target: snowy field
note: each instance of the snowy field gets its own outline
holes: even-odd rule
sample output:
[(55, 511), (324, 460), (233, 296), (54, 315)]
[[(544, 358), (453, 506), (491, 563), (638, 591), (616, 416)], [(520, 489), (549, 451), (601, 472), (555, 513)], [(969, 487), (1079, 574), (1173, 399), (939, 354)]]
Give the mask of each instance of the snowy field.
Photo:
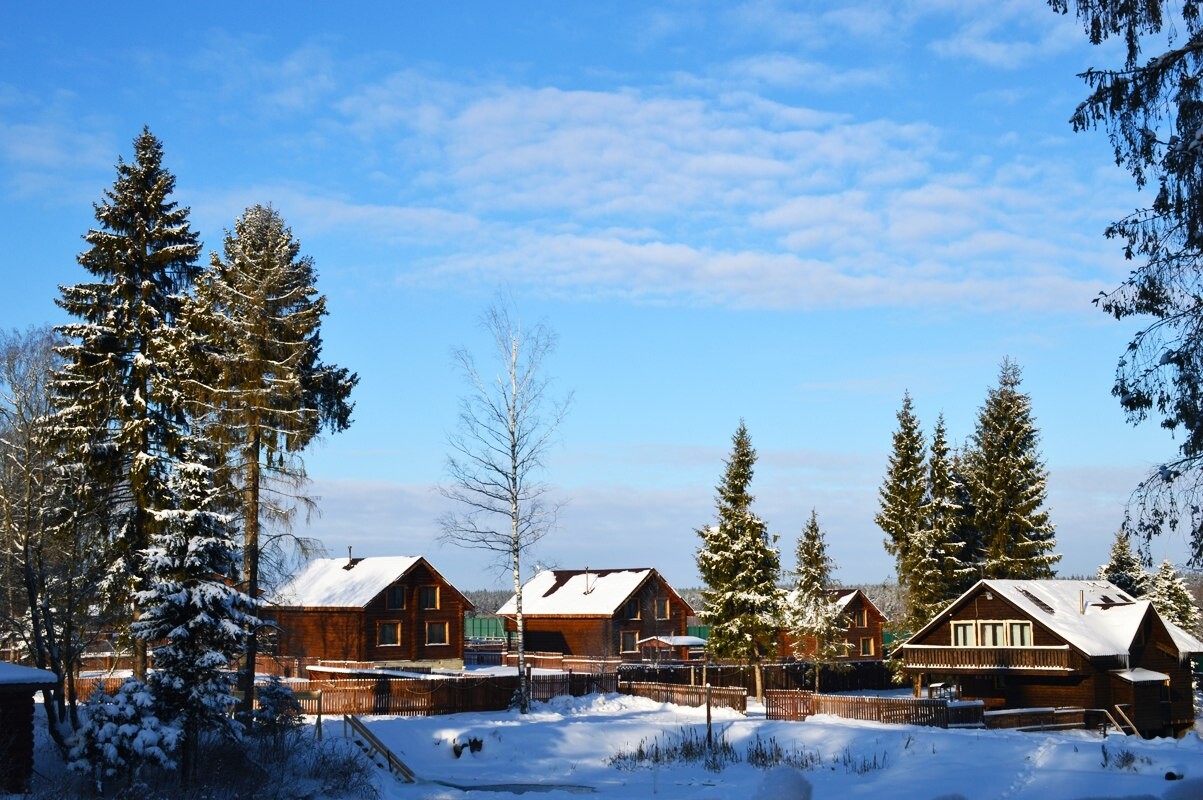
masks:
[[(715, 798), (781, 800), (805, 798), (808, 784), (815, 798), (868, 798), (898, 800), (1032, 798), (1036, 800), (1116, 799), (1203, 800), (1203, 738), (1198, 727), (1181, 740), (1151, 740), (1081, 731), (1050, 733), (938, 729), (860, 722), (823, 716), (803, 722), (767, 722), (762, 708), (751, 704), (748, 717), (724, 709), (713, 712), (713, 732), (730, 743), (738, 761), (712, 772), (702, 762), (618, 765), (613, 757), (659, 742), (661, 748), (679, 741), (683, 731), (696, 742), (705, 736), (705, 711), (657, 703), (624, 695), (591, 696), (536, 703), (526, 719), (515, 713), (477, 713), (425, 718), (366, 717), (370, 729), (419, 776), (419, 784), (404, 784), (382, 775), (379, 785), (382, 798), (429, 799), (484, 797)], [(764, 769), (746, 763), (757, 736), (765, 746), (772, 740), (800, 767), (780, 766)], [(457, 758), (453, 745), (480, 739), (478, 753), (465, 747)], [(466, 792), (447, 783), (462, 787), (490, 785), (494, 790)], [(505, 783), (528, 791), (522, 795), (499, 791)], [(329, 720), (327, 732), (341, 734), (341, 721)], [(1167, 781), (1167, 772), (1183, 778)]]

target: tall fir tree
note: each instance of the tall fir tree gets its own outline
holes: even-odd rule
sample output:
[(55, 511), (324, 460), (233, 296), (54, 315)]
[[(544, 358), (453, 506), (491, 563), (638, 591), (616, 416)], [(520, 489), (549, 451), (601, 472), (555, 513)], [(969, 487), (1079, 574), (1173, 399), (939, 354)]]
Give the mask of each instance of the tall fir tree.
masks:
[(795, 549), (796, 563), (793, 585), (787, 599), (786, 611), (788, 628), (795, 642), (795, 655), (809, 657), (813, 663), (814, 691), (819, 691), (821, 666), (830, 663), (847, 654), (849, 646), (845, 639), (847, 622), (828, 590), (831, 585), (834, 562), (827, 552), (825, 536), (819, 524), (816, 511), (812, 509), (812, 513), (799, 538)]
[[(195, 298), (184, 305), (182, 342), (189, 350), (190, 377), (186, 392), (210, 442), (214, 443), (223, 459), (221, 479), (242, 524), (242, 588), (251, 598), (260, 596), (261, 557), (269, 546), (296, 540), (285, 536), (297, 503), (310, 503), (300, 490), (306, 479), (300, 453), (324, 427), (335, 433), (348, 428), (353, 405), (348, 398), (359, 377), (321, 360), (320, 322), (326, 311), (325, 297), (318, 295), (313, 260), (300, 254), (300, 245), (275, 208), (258, 205), (248, 208), (224, 238), (223, 256), (213, 253), (210, 266), (197, 280)], [(251, 697), (257, 642), (249, 639), (241, 687), (245, 698)], [(273, 535), (261, 535), (266, 524)], [(249, 698), (243, 710), (251, 711)]]
[(976, 504), (971, 494), (967, 476), (968, 472), (967, 461), (960, 449), (954, 449), (951, 458), (951, 473), (954, 499), (959, 508), (954, 514), (955, 539), (961, 543), (960, 557), (966, 568), (964, 580), (958, 587), (960, 593), (967, 589), (983, 576), (983, 533), (978, 527), (978, 518)]
[(197, 747), (202, 733), (210, 731), (237, 738), (240, 730), (228, 714), (233, 701), (228, 670), (233, 656), (242, 654), (247, 638), (257, 621), (251, 614), (254, 602), (224, 578), (237, 572), (237, 551), (229, 516), (215, 512), (217, 496), (210, 468), (198, 461), (182, 461), (168, 483), (175, 496), (174, 509), (153, 512), (158, 522), (149, 547), (143, 551), (145, 582), (137, 597), (145, 612), (134, 625), (135, 635), (153, 646), (155, 668), (148, 679), (159, 720), (179, 728), (180, 777), (185, 785), (194, 777)]
[(753, 497), (749, 492), (756, 456), (743, 420), (732, 439), (732, 449), (722, 481), (716, 488), (717, 522), (697, 531), (702, 542), (696, 557), (699, 573), (707, 587), (702, 592), (705, 607), (703, 617), (711, 627), (708, 649), (717, 657), (737, 659), (753, 664), (756, 672), (758, 697), (762, 695), (761, 661), (772, 652), (781, 611), (780, 566), (779, 553), (764, 521), (751, 511)]
[(902, 406), (897, 415), (898, 427), (893, 436), (893, 447), (887, 463), (886, 476), (879, 491), (880, 509), (874, 521), (886, 534), (885, 547), (895, 558), (897, 576), (901, 585), (908, 586), (915, 566), (914, 559), (924, 555), (915, 549), (916, 540), (924, 526), (923, 510), (926, 487), (924, 443), (919, 421), (914, 413), (910, 392), (904, 394)]
[(1107, 563), (1098, 568), (1097, 577), (1110, 582), (1133, 597), (1142, 597), (1145, 593), (1149, 578), (1139, 558), (1132, 548), (1129, 538), (1124, 530), (1120, 529), (1116, 532)]
[(928, 458), (928, 491), (922, 510), (923, 525), (913, 547), (912, 568), (909, 580), (908, 604), (906, 626), (913, 631), (927, 623), (936, 612), (961, 593), (973, 576), (974, 568), (963, 559), (965, 543), (960, 536), (960, 514), (962, 507), (957, 498), (958, 490), (946, 434), (944, 418), (941, 413), (934, 428)]
[(1038, 434), (1032, 415), (1030, 396), (1020, 391), (1021, 369), (1009, 357), (1002, 362), (997, 387), (990, 389), (978, 417), (970, 448), (965, 454), (966, 480), (974, 508), (974, 526), (982, 535), (982, 573), (984, 577), (1026, 579), (1054, 577), (1053, 565), (1061, 558), (1055, 551), (1055, 533), (1044, 508), (1047, 474), (1038, 449)]
[(1149, 580), (1145, 599), (1149, 600), (1161, 616), (1189, 633), (1195, 634), (1199, 632), (1201, 617), (1200, 609), (1196, 606), (1190, 593), (1171, 561), (1166, 559), (1159, 566)]
[[(134, 140), (134, 161), (128, 164), (119, 158), (115, 183), (94, 210), (99, 226), (83, 236), (89, 247), (77, 260), (97, 280), (62, 288), (58, 304), (78, 321), (57, 328), (67, 342), (61, 349), (64, 365), (53, 381), (57, 413), (52, 425), (65, 462), (79, 465), (88, 477), (88, 489), (107, 510), (111, 548), (106, 594), (136, 617), (138, 610), (134, 598), (143, 578), (140, 552), (148, 546), (157, 524), (154, 512), (168, 509), (172, 497), (167, 486), (184, 421), (180, 416), (172, 364), (166, 355), (182, 297), (197, 275), (200, 244), (189, 223), (187, 210), (171, 199), (176, 179), (163, 167), (163, 150), (159, 140), (146, 129)], [(134, 641), (134, 674), (144, 677), (147, 667), (145, 641)]]

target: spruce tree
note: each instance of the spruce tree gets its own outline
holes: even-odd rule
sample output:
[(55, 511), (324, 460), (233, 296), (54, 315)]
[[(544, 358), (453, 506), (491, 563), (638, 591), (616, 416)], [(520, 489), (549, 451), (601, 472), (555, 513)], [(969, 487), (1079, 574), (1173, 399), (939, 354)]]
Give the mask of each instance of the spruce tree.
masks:
[[(57, 328), (67, 342), (60, 351), (65, 364), (53, 382), (57, 412), (52, 426), (65, 461), (79, 466), (88, 477), (87, 488), (107, 508), (110, 569), (104, 588), (111, 601), (139, 613), (133, 599), (142, 579), (141, 551), (148, 546), (157, 524), (154, 512), (168, 508), (172, 496), (166, 486), (183, 425), (172, 363), (166, 355), (183, 294), (197, 275), (198, 237), (189, 226), (188, 211), (171, 199), (176, 179), (164, 168), (161, 142), (146, 129), (134, 141), (134, 161), (118, 160), (116, 182), (94, 209), (98, 226), (83, 236), (89, 247), (77, 260), (96, 280), (62, 288), (58, 304), (78, 321)], [(146, 675), (145, 642), (135, 641), (134, 670), (138, 677)]]
[(795, 551), (796, 565), (792, 590), (788, 596), (787, 613), (789, 630), (795, 641), (795, 656), (807, 655), (814, 664), (814, 691), (819, 691), (819, 677), (821, 665), (831, 662), (848, 653), (848, 644), (845, 639), (847, 623), (828, 591), (832, 579), (831, 574), (835, 567), (833, 559), (827, 553), (825, 537), (817, 518), (817, 514), (814, 509), (798, 540)]
[[(300, 255), (300, 246), (280, 214), (270, 207), (257, 205), (247, 209), (224, 238), (223, 256), (213, 253), (210, 267), (197, 280), (195, 299), (185, 304), (182, 344), (189, 349), (190, 378), (187, 393), (209, 439), (224, 458), (220, 475), (243, 526), (242, 567), (243, 589), (250, 597), (259, 597), (262, 555), (266, 540), (278, 546), (283, 540), (296, 502), (310, 502), (297, 490), (306, 480), (300, 453), (324, 427), (335, 433), (348, 427), (353, 406), (348, 397), (359, 378), (345, 369), (321, 363), (320, 322), (326, 312), (324, 296), (318, 295), (313, 260)], [(256, 640), (247, 642), (246, 665), (241, 688), (249, 699), (254, 682)], [(260, 536), (264, 522), (278, 526), (271, 537)]]
[(1116, 533), (1111, 549), (1108, 562), (1098, 568), (1097, 577), (1110, 582), (1133, 597), (1140, 597), (1145, 594), (1149, 578), (1140, 560), (1132, 548), (1128, 537), (1124, 530), (1120, 529)]
[(1047, 474), (1038, 449), (1038, 434), (1032, 415), (1030, 396), (1020, 391), (1021, 370), (1010, 358), (1003, 360), (997, 387), (991, 389), (979, 414), (970, 449), (965, 455), (966, 479), (975, 512), (974, 525), (982, 537), (982, 570), (984, 577), (1021, 579), (1048, 578), (1054, 575), (1053, 565), (1061, 558), (1055, 551), (1054, 529), (1044, 507)]
[(923, 555), (915, 550), (916, 539), (924, 525), (923, 509), (926, 486), (923, 438), (910, 395), (905, 393), (901, 409), (897, 412), (898, 428), (894, 434), (892, 452), (888, 460), (886, 476), (879, 491), (880, 509), (874, 521), (886, 534), (885, 547), (895, 558), (897, 575), (901, 585), (908, 586), (914, 566), (914, 559)]
[(705, 607), (702, 616), (711, 627), (708, 649), (715, 657), (741, 660), (755, 665), (758, 697), (762, 695), (761, 660), (772, 651), (781, 611), (780, 568), (779, 553), (767, 531), (767, 524), (751, 511), (753, 496), (748, 492), (756, 456), (743, 420), (732, 439), (733, 444), (722, 481), (716, 488), (717, 522), (697, 531), (702, 542), (696, 557), (699, 572), (706, 585), (702, 592)]
[(1194, 634), (1198, 632), (1201, 616), (1201, 612), (1194, 602), (1187, 587), (1178, 574), (1172, 562), (1166, 558), (1150, 578), (1146, 597), (1162, 617), (1185, 631)]
[(258, 622), (249, 614), (254, 604), (249, 596), (230, 585), (224, 576), (237, 572), (237, 552), (229, 516), (214, 512), (217, 496), (210, 468), (198, 461), (181, 462), (169, 482), (175, 500), (173, 509), (153, 512), (158, 522), (150, 546), (143, 552), (145, 587), (137, 596), (145, 612), (134, 625), (135, 635), (153, 646), (155, 669), (148, 678), (159, 720), (176, 726), (183, 734), (179, 744), (181, 781), (186, 784), (194, 777), (197, 746), (202, 732), (211, 731), (236, 738), (240, 730), (228, 714), (233, 701), (228, 668), (233, 657), (242, 653), (249, 631)]
[(961, 593), (974, 572), (973, 567), (965, 563), (962, 556), (966, 544), (959, 536), (961, 506), (957, 498), (957, 484), (946, 436), (944, 418), (941, 414), (934, 429), (928, 459), (928, 493), (922, 510), (923, 526), (915, 540), (908, 594), (907, 627), (913, 631), (926, 624), (936, 612)]

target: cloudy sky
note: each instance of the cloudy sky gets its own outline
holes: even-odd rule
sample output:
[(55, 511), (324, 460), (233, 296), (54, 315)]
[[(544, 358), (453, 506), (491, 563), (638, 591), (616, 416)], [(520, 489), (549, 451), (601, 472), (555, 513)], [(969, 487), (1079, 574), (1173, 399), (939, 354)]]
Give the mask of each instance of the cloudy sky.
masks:
[[(752, 489), (790, 568), (797, 532), (816, 508), (844, 582), (881, 581), (893, 571), (872, 518), (901, 399), (908, 390), (927, 431), (942, 412), (953, 440), (964, 441), (1004, 356), (1019, 362), (1041, 432), (1064, 575), (1092, 572), (1103, 559), (1134, 483), (1176, 444), (1154, 426), (1133, 430), (1109, 393), (1117, 358), (1135, 328), (1110, 320), (1090, 303), (1130, 269), (1103, 228), (1142, 201), (1099, 132), (1074, 133), (1066, 121), (1085, 92), (1078, 72), (1117, 63), (1115, 49), (1090, 47), (1075, 21), (1054, 15), (1041, 0), (902, 0), (890, 3), (383, 3), (375, 4), (233, 3), (15, 4), (0, 29), (0, 326), (62, 322), (56, 287), (85, 280), (76, 259), (97, 202), (144, 124), (160, 137), (183, 204), (210, 252), (248, 204), (272, 203), (316, 264), (329, 307), (324, 358), (360, 373), (354, 426), (305, 455), (323, 514), (301, 532), (320, 538), (333, 554), (425, 554), (463, 588), (502, 586), (505, 578), (486, 556), (436, 541), (447, 440), (464, 387), (449, 355), (457, 345), (485, 353), (478, 317), (499, 289), (511, 294), (526, 320), (543, 320), (560, 338), (547, 372), (574, 401), (545, 474), (567, 506), (536, 555), (541, 563), (566, 567), (656, 566), (678, 585), (696, 585), (694, 529), (714, 519), (714, 488), (741, 417), (760, 455)], [(1154, 556), (1185, 560), (1185, 541), (1171, 532), (1154, 545)]]

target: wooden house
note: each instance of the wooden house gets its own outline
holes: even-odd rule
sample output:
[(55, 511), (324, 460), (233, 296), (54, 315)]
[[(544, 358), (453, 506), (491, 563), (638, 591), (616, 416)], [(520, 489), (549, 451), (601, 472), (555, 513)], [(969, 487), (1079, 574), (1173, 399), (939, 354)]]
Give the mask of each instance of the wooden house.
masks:
[[(880, 661), (883, 657), (883, 641), (885, 617), (864, 592), (858, 589), (829, 589), (828, 594), (846, 620), (846, 628), (844, 634), (845, 652), (837, 658), (841, 661)], [(795, 658), (805, 661), (815, 650), (814, 637), (806, 637), (799, 647), (787, 629), (779, 634), (779, 656), (783, 659)]]
[(1203, 643), (1162, 618), (1148, 601), (1136, 600), (1104, 580), (982, 580), (949, 605), (901, 647), (904, 669), (912, 678), (918, 695), (923, 684), (942, 683), (956, 687), (965, 699), (982, 699), (989, 708), (1074, 707), (1105, 710), (1122, 726), (1146, 736), (1180, 734), (1194, 724), (1189, 657), (1203, 651)]
[[(525, 625), (525, 646), (529, 651), (562, 653), (566, 655), (639, 661), (649, 651), (654, 658), (679, 658), (688, 654), (693, 639), (662, 639), (666, 637), (685, 637), (687, 620), (695, 612), (654, 568), (599, 570), (541, 570), (523, 586), (523, 610)], [(504, 617), (507, 634), (512, 639), (516, 632), (516, 603), (514, 596), (497, 611)]]
[(316, 560), (275, 593), (261, 615), (278, 627), (273, 655), (291, 658), (313, 658), (338, 661), (381, 662), (396, 665), (414, 662), (434, 662), (451, 665), (463, 665), (464, 614), (474, 606), (423, 557), (398, 556)]

